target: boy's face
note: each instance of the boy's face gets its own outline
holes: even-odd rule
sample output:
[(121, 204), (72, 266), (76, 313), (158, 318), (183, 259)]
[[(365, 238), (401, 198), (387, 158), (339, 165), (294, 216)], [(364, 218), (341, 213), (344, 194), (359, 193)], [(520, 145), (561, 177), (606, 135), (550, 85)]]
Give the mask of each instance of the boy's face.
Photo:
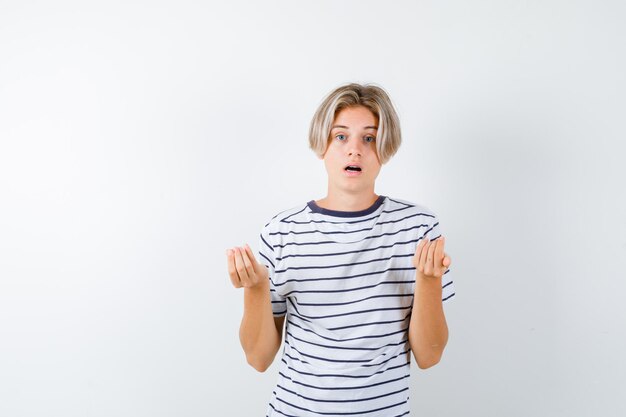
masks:
[[(329, 181), (329, 186), (337, 190), (347, 191), (352, 193), (361, 191), (365, 192), (373, 190), (375, 180), (381, 168), (376, 149), (376, 144), (378, 121), (370, 110), (362, 106), (355, 106), (342, 109), (337, 115), (333, 123), (326, 152), (323, 157), (328, 175)], [(362, 170), (358, 171), (346, 170), (347, 165), (357, 165)]]

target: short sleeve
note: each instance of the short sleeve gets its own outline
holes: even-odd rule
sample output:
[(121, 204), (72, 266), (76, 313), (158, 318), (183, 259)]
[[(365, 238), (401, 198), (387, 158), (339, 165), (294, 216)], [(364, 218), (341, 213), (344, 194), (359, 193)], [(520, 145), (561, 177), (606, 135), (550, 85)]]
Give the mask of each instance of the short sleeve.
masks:
[[(444, 274), (442, 278), (442, 300), (444, 304), (455, 296), (455, 288), (453, 280), (452, 265), (448, 269)], [(434, 216), (432, 225), (427, 233), (430, 240), (437, 239), (443, 235), (443, 230), (439, 222), (439, 218), (436, 216)], [(446, 253), (448, 253), (446, 248)]]
[(275, 284), (275, 269), (276, 261), (275, 250), (272, 245), (269, 233), (269, 223), (262, 228), (259, 238), (259, 262), (266, 266), (267, 265), (270, 284), (270, 295), (272, 310), (275, 317), (285, 316), (287, 310), (286, 299), (276, 291)]

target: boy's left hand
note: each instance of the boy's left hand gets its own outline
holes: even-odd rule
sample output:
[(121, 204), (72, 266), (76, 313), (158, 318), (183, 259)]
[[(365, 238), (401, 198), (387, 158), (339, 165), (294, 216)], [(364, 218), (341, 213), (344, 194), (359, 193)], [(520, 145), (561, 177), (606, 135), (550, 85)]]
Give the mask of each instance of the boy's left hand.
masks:
[(445, 238), (441, 235), (439, 238), (431, 242), (427, 237), (424, 237), (417, 246), (415, 254), (412, 260), (415, 267), (420, 275), (426, 278), (441, 278), (450, 266), (451, 262), (450, 257), (445, 254), (444, 250)]

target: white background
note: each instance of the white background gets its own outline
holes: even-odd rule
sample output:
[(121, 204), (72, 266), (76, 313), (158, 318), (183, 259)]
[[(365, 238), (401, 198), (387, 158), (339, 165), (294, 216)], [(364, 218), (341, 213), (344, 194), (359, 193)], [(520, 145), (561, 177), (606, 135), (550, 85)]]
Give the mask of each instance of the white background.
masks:
[(441, 363), (425, 371), (412, 366), (411, 401), (414, 416), (626, 416), (625, 309), (626, 215), (624, 151), (626, 102), (626, 7), (621, 1), (343, 1), (155, 2), (151, 1), (87, 2), (0, 1), (0, 416), (263, 416), (277, 376), (277, 361), (263, 374), (248, 366), (238, 340), (243, 294), (227, 278), (225, 248), (249, 242), (255, 251), (261, 227), (277, 212), (326, 195), (326, 170), (307, 146), (309, 120), (325, 94), (344, 82), (373, 82), (387, 89), (399, 112), (404, 140), (399, 152), (381, 171), (375, 192), (428, 206), (439, 215), (455, 275), (456, 299), (445, 307), (451, 335)]

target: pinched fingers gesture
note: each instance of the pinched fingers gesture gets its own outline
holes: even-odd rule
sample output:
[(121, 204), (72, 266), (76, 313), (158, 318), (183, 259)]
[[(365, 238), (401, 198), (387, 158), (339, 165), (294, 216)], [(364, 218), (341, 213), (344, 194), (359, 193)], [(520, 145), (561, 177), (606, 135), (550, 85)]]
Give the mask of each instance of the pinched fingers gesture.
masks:
[(451, 259), (444, 251), (445, 238), (442, 236), (433, 241), (424, 236), (417, 246), (415, 254), (413, 258), (413, 263), (419, 274), (425, 277), (436, 278), (441, 278), (451, 264)]
[(254, 288), (268, 284), (268, 271), (265, 265), (258, 263), (252, 252), (251, 248), (246, 243), (243, 248), (237, 246), (226, 251), (229, 275), (232, 283), (235, 288)]

